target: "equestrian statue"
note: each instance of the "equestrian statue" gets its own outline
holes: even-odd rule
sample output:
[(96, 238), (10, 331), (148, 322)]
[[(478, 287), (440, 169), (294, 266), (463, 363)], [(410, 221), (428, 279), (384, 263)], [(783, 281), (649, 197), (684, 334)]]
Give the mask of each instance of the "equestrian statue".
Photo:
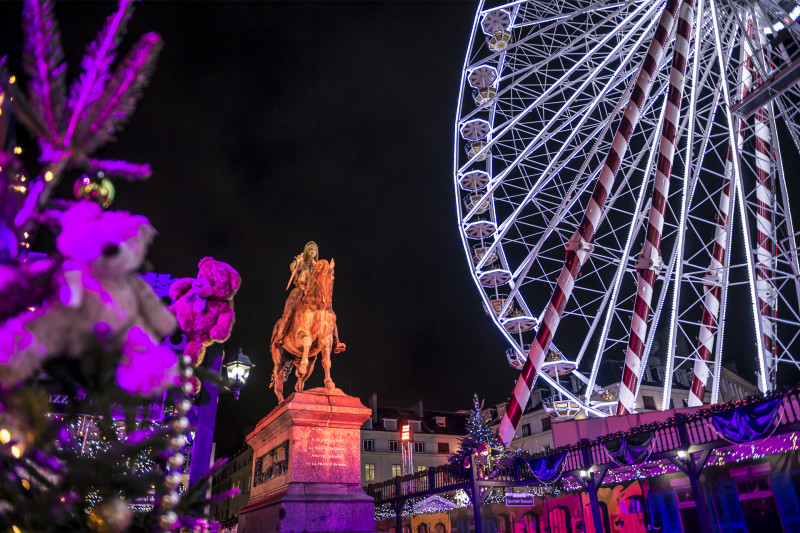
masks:
[(345, 344), (339, 341), (336, 316), (332, 309), (332, 294), (334, 278), (334, 260), (318, 260), (318, 247), (312, 240), (305, 245), (303, 253), (295, 258), (290, 265), (291, 275), (287, 289), (294, 283), (294, 287), (287, 299), (282, 317), (278, 320), (273, 329), (270, 345), (274, 366), (271, 384), (280, 403), (284, 400), (283, 386), (294, 365), (296, 378), (295, 391), (302, 391), (306, 381), (311, 374), (320, 353), (325, 376), (324, 384), (327, 389), (334, 389), (335, 385), (330, 375), (331, 352), (338, 353), (345, 349)]

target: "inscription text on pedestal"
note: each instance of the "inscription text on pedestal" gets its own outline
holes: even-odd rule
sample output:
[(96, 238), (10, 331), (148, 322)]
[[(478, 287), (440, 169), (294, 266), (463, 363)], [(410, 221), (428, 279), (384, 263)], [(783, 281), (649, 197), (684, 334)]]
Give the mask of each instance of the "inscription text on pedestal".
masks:
[(309, 444), (310, 460), (309, 464), (312, 466), (327, 467), (346, 467), (347, 448), (344, 442), (331, 435), (327, 435), (323, 438), (317, 437), (311, 437)]

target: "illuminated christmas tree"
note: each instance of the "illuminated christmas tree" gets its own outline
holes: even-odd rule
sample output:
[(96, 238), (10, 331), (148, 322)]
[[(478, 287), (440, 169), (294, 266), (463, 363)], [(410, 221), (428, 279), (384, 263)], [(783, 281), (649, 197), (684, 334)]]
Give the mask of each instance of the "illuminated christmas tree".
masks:
[(481, 446), (485, 452), (487, 445), (492, 456), (504, 454), (504, 448), (497, 434), (490, 426), (488, 417), (484, 414), (482, 402), (475, 393), (473, 396), (473, 407), (467, 419), (466, 426), (466, 435), (461, 439), (458, 451), (450, 457), (450, 461), (462, 461), (474, 451), (481, 451)]

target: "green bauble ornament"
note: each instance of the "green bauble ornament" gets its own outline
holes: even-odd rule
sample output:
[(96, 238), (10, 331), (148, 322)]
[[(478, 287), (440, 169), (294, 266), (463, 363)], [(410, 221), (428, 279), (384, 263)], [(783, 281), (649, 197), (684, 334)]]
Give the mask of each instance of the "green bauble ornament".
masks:
[(94, 180), (85, 174), (76, 180), (73, 188), (73, 192), (76, 199), (80, 200), (85, 199), (91, 200), (96, 202), (104, 208), (108, 208), (113, 202), (115, 195), (115, 189), (113, 183), (100, 172)]

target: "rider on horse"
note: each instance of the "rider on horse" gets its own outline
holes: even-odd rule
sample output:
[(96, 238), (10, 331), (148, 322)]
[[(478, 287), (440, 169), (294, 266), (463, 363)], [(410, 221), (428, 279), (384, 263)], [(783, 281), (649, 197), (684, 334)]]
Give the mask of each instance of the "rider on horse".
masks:
[[(291, 326), (294, 313), (301, 299), (306, 293), (310, 279), (319, 255), (318, 245), (313, 241), (309, 241), (305, 246), (302, 254), (295, 257), (289, 267), (292, 273), (287, 288), (294, 282), (294, 288), (287, 298), (282, 316), (279, 320), (277, 330), (280, 334), (276, 341), (277, 346), (283, 346), (283, 341)], [(339, 353), (345, 349), (345, 345), (339, 341), (338, 326), (334, 332), (335, 342), (334, 353)]]

